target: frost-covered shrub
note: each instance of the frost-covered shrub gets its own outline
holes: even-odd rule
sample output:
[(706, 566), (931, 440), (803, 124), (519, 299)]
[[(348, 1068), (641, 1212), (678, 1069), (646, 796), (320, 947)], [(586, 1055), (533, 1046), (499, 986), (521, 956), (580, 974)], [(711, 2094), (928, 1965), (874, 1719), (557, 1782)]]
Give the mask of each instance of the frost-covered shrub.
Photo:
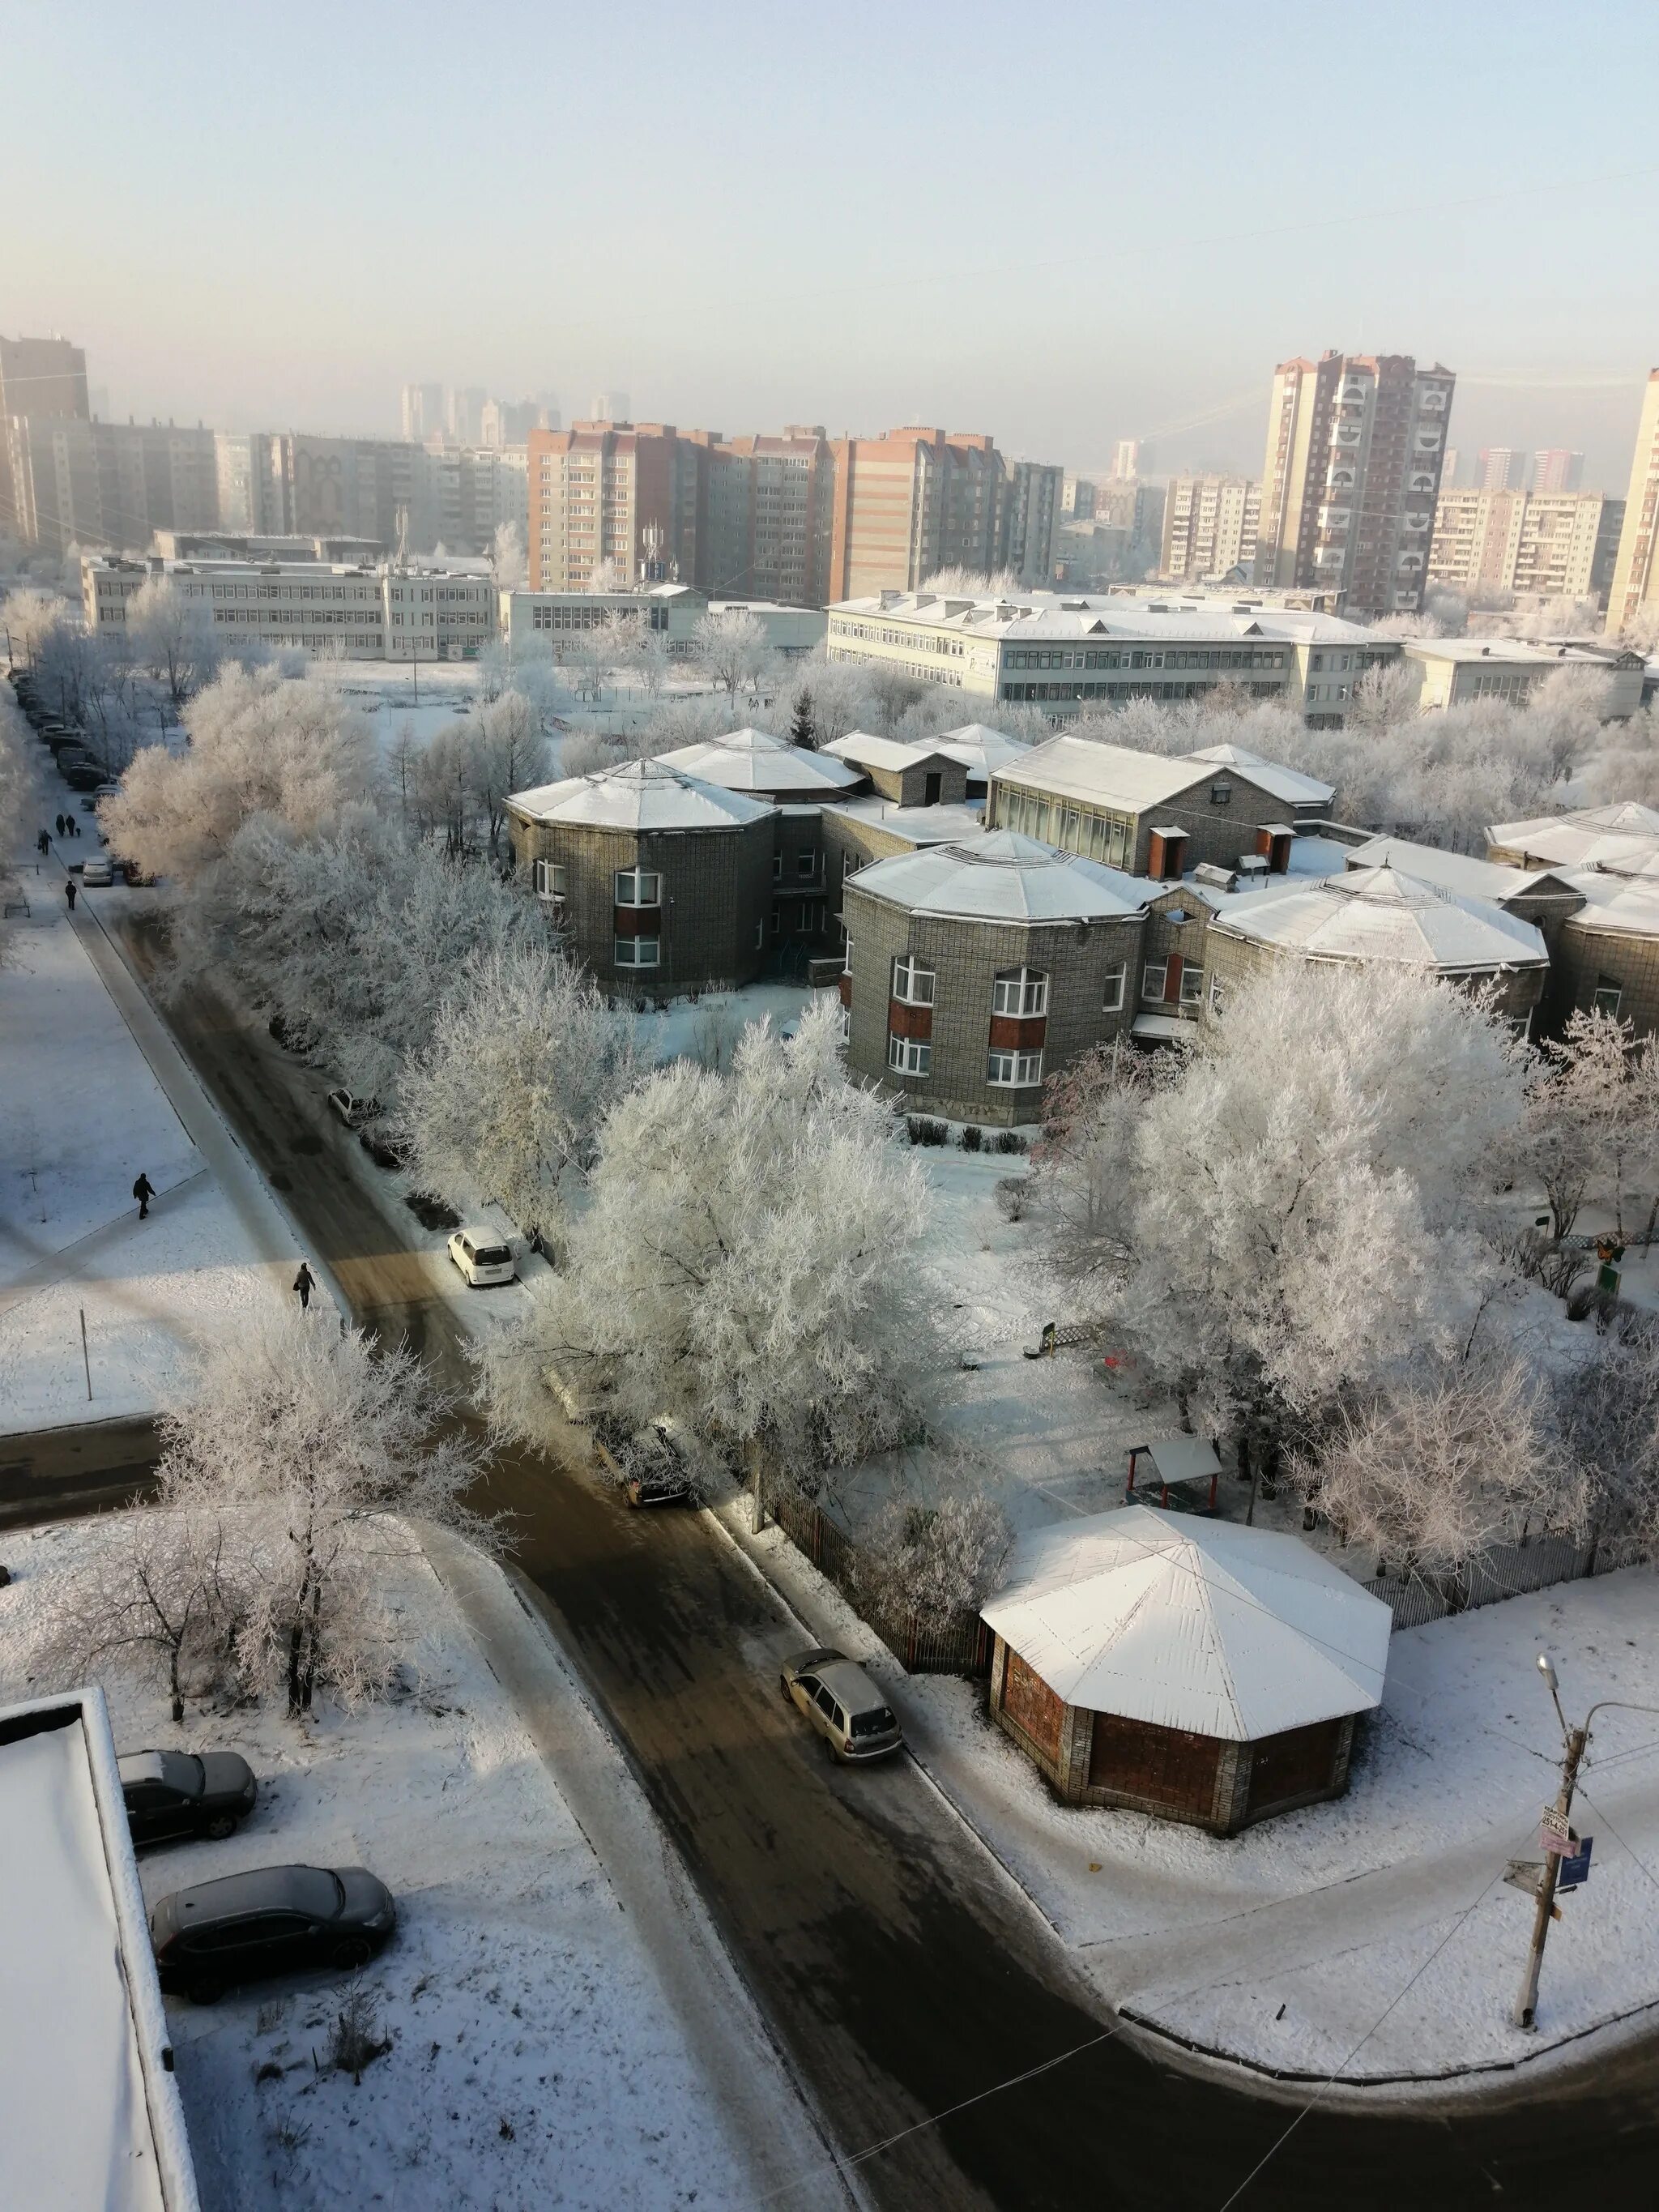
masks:
[(1013, 1543), (1013, 1531), (1000, 1503), (981, 1492), (968, 1492), (933, 1507), (896, 1499), (883, 1511), (859, 1550), (855, 1573), (860, 1599), (876, 1611), (899, 1617), (913, 1616), (922, 1628), (942, 1629), (978, 1609), (1000, 1583)]

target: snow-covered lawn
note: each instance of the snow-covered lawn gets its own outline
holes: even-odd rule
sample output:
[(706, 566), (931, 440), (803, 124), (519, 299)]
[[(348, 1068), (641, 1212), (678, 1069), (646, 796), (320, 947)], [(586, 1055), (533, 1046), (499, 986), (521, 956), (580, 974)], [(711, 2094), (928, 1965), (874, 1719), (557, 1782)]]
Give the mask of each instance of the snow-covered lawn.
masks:
[[(379, 2034), (392, 2045), (361, 2078), (327, 2070), (328, 2039), (347, 1987), (338, 1977), (313, 1973), (233, 1993), (210, 2010), (169, 2000), (181, 2091), (208, 2212), (298, 2212), (298, 2207), (396, 2205), (403, 2212), (452, 2212), (454, 2206), (659, 2208), (743, 2202), (751, 2184), (628, 1915), (451, 1598), (414, 1544), (388, 1571), (387, 1594), (418, 1647), (418, 1665), (394, 1702), (295, 1725), (270, 1706), (191, 1716), (174, 1729), (161, 1695), (115, 1668), (105, 1679), (118, 1747), (238, 1747), (262, 1783), (257, 1813), (233, 1839), (151, 1850), (139, 1867), (147, 1900), (219, 1875), (282, 1862), (368, 1866), (398, 1899), (398, 1934), (361, 1978)], [(0, 1594), (0, 1703), (28, 1693), (22, 1655), (42, 1581), (77, 1547), (106, 1540), (106, 1522), (9, 1537), (5, 1559), (17, 1580)]]
[[(288, 1282), (262, 1261), (146, 1062), (54, 893), (43, 880), (32, 920), (16, 930), (14, 963), (0, 971), (0, 1426), (8, 1433), (146, 1412), (160, 1405), (183, 1370), (196, 1336), (283, 1297)], [(142, 1169), (159, 1194), (141, 1224), (131, 1188)]]

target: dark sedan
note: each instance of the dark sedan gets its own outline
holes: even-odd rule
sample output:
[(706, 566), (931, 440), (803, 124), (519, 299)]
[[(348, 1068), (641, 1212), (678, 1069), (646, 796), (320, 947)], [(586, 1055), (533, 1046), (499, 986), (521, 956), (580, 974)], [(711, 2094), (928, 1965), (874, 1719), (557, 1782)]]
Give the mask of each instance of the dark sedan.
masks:
[(175, 1893), (159, 1900), (150, 1915), (150, 1928), (161, 1986), (204, 2004), (214, 2002), (232, 1986), (282, 1973), (317, 1968), (356, 1969), (381, 1948), (396, 1928), (396, 1905), (390, 1892), (367, 1869), (287, 1865), (232, 1875)]
[(191, 1753), (148, 1750), (121, 1757), (118, 1767), (131, 1834), (136, 1844), (187, 1837), (226, 1838), (254, 1809), (258, 1784), (246, 1760), (234, 1753)]

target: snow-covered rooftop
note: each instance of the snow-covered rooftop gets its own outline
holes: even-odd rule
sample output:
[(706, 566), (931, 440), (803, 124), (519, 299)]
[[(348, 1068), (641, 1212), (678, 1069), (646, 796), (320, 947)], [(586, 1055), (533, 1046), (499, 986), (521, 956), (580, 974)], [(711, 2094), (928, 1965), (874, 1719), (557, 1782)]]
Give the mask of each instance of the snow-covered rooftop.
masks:
[(1465, 896), (1382, 865), (1230, 902), (1212, 925), (1216, 930), (1316, 958), (1389, 962), (1453, 974), (1546, 966), (1549, 957), (1540, 930), (1488, 900)]
[(722, 787), (760, 795), (834, 793), (849, 789), (861, 780), (857, 770), (839, 759), (753, 728), (745, 728), (655, 756), (660, 764)]
[(1575, 928), (1627, 936), (1659, 937), (1659, 882), (1649, 877), (1637, 877), (1593, 867), (1563, 872), (1559, 879), (1585, 901), (1572, 917)]
[(946, 844), (874, 861), (848, 880), (862, 890), (916, 913), (1020, 923), (1104, 919), (1139, 914), (1158, 887), (1089, 860), (1065, 854), (1019, 833), (996, 830), (970, 844)]
[(854, 731), (823, 747), (823, 751), (859, 766), (899, 771), (939, 757), (943, 748), (937, 744), (913, 744), (868, 732)]
[(1457, 892), (1500, 903), (1559, 882), (1547, 870), (1526, 871), (1395, 836), (1379, 835), (1349, 850), (1348, 864), (1352, 869), (1389, 866), (1419, 879)]
[(1229, 768), (1277, 799), (1295, 806), (1328, 806), (1334, 796), (1334, 788), (1232, 744), (1220, 743), (1184, 757), (1190, 760)]
[(1018, 760), (998, 767), (996, 773), (1001, 781), (1134, 811), (1169, 802), (1181, 793), (1213, 778), (1216, 770), (1210, 763), (1161, 756), (1061, 733), (1025, 750)]
[(877, 793), (827, 802), (822, 811), (876, 827), (918, 846), (977, 842), (984, 835), (982, 805), (942, 804), (929, 806), (903, 806)]
[(965, 766), (970, 775), (984, 776), (1030, 749), (1005, 733), (977, 722), (944, 732), (936, 741), (935, 750)]
[(1361, 645), (1369, 641), (1366, 630), (1338, 617), (1267, 605), (1243, 595), (1232, 600), (1166, 592), (1139, 595), (1041, 592), (982, 596), (924, 592), (908, 593), (888, 592), (836, 603), (830, 614), (872, 617), (1013, 642), (1100, 638), (1228, 641), (1249, 638), (1273, 641)]
[(696, 830), (722, 830), (739, 828), (775, 811), (769, 805), (688, 775), (656, 760), (641, 760), (511, 795), (508, 805), (529, 820), (617, 828), (642, 832)]
[(1492, 848), (1519, 852), (1528, 860), (1549, 866), (1579, 867), (1595, 865), (1634, 874), (1659, 852), (1659, 811), (1631, 800), (1490, 826), (1486, 834)]
[(1007, 1583), (981, 1610), (988, 1625), (1067, 1704), (1227, 1741), (1250, 1741), (1374, 1707), (1381, 1702), (1392, 1626), (1391, 1609), (1292, 1535), (1133, 1505), (1030, 1532), (1017, 1545)]

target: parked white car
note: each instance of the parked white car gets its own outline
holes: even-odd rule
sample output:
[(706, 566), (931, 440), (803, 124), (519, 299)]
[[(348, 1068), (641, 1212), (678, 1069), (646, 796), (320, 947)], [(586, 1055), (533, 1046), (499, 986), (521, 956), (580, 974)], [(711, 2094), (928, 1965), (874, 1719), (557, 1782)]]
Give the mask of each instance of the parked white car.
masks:
[(94, 887), (108, 887), (113, 884), (113, 869), (110, 859), (105, 854), (94, 854), (88, 857), (82, 865), (82, 879), (83, 884)]
[(516, 1277), (516, 1260), (510, 1244), (491, 1231), (464, 1227), (449, 1237), (447, 1247), (448, 1255), (472, 1288), (511, 1283)]

